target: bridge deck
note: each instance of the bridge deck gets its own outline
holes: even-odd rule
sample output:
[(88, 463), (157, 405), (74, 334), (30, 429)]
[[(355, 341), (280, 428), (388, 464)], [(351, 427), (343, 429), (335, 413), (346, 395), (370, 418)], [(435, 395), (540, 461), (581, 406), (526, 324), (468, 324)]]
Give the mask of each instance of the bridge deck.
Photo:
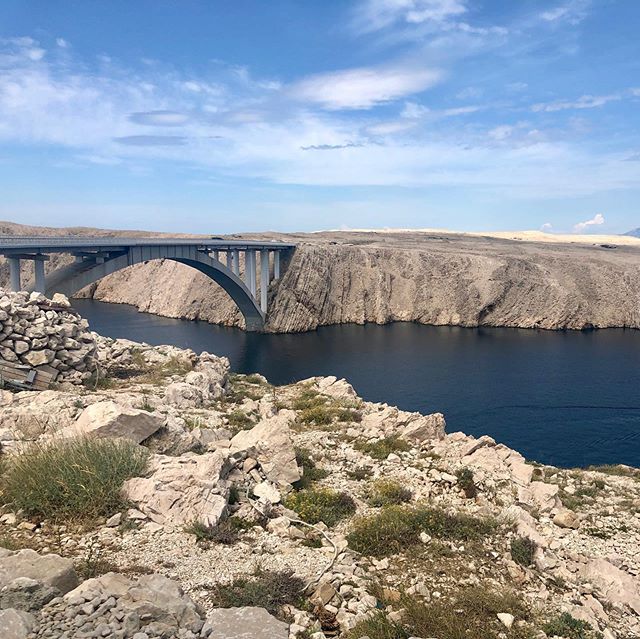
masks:
[(115, 238), (91, 237), (72, 237), (0, 236), (0, 253), (5, 255), (23, 252), (62, 253), (80, 250), (93, 251), (126, 249), (135, 246), (192, 246), (205, 250), (218, 251), (233, 250), (285, 250), (294, 248), (295, 244), (273, 241), (233, 240), (198, 238), (191, 239), (167, 237), (151, 238), (135, 238), (119, 237)]

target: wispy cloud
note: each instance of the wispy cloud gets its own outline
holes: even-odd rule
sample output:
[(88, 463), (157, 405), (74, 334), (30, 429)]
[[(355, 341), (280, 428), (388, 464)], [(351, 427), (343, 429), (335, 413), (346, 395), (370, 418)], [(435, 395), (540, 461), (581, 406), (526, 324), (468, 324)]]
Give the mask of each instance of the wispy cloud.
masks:
[(357, 7), (355, 21), (356, 28), (363, 32), (370, 32), (389, 27), (397, 23), (416, 24), (427, 22), (436, 22), (441, 23), (453, 17), (462, 15), (467, 12), (466, 0), (366, 0)]
[(187, 144), (187, 138), (183, 136), (142, 135), (132, 135), (113, 138), (114, 141), (120, 144), (131, 146), (139, 146), (143, 147), (148, 146), (152, 147), (157, 146), (181, 146)]
[(301, 150), (308, 151), (325, 151), (342, 149), (351, 148), (357, 148), (365, 145), (361, 143), (348, 142), (343, 144), (319, 144), (315, 145), (301, 146)]
[(133, 122), (139, 124), (151, 126), (181, 126), (187, 123), (190, 117), (187, 114), (174, 111), (164, 110), (157, 110), (153, 111), (132, 113), (128, 118)]
[(583, 233), (588, 230), (592, 227), (602, 225), (605, 223), (605, 219), (603, 215), (598, 213), (592, 218), (583, 222), (580, 222), (573, 226), (573, 233)]
[(597, 96), (589, 95), (584, 95), (575, 100), (562, 100), (551, 102), (534, 104), (531, 111), (538, 112), (552, 112), (573, 109), (590, 109), (600, 107), (615, 101), (621, 100), (623, 96), (619, 93)]
[(331, 110), (350, 109), (369, 109), (377, 105), (421, 92), (437, 84), (443, 75), (439, 70), (408, 66), (372, 67), (358, 68), (319, 74), (307, 78), (293, 85), (289, 90), (290, 95), (301, 101), (318, 104), (324, 108)]
[(540, 13), (540, 18), (544, 21), (550, 23), (567, 22), (574, 25), (579, 23), (587, 17), (591, 3), (591, 0), (570, 0)]

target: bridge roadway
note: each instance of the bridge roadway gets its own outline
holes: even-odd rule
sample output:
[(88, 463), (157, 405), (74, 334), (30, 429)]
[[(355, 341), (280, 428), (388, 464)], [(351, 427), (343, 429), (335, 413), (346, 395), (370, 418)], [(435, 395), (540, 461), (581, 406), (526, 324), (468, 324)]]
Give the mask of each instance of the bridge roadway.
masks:
[[(16, 291), (22, 290), (21, 273), (21, 260), (31, 260), (34, 264), (35, 281), (25, 290), (41, 292), (50, 297), (57, 292), (70, 296), (91, 283), (126, 267), (156, 259), (167, 259), (188, 265), (200, 271), (222, 286), (234, 301), (244, 316), (247, 331), (257, 331), (263, 328), (267, 313), (269, 285), (281, 277), (281, 254), (290, 254), (295, 248), (295, 244), (272, 241), (233, 240), (200, 238), (191, 239), (166, 237), (150, 238), (102, 237), (79, 236), (67, 237), (0, 236), (0, 254), (8, 258), (11, 290)], [(73, 263), (50, 272), (45, 276), (45, 262), (54, 253), (72, 254), (75, 259)], [(220, 259), (223, 252), (226, 259)]]

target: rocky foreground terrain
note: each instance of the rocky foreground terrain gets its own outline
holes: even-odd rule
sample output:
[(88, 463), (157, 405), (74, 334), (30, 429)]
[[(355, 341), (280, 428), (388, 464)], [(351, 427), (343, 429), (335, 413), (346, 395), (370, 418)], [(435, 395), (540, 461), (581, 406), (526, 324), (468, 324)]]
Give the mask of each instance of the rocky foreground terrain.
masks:
[[(441, 232), (352, 232), (283, 234), (269, 233), (241, 236), (252, 239), (274, 239), (295, 242), (298, 246), (280, 282), (271, 287), (267, 330), (275, 332), (309, 331), (326, 324), (407, 321), (436, 325), (491, 326), (554, 329), (582, 329), (592, 327), (640, 327), (640, 240), (620, 237), (617, 244), (577, 235), (575, 243), (522, 240), (527, 234), (499, 237)], [(172, 317), (196, 319), (233, 326), (244, 326), (242, 317), (220, 286), (190, 268), (170, 261), (152, 261), (113, 274), (80, 293), (103, 301), (136, 305), (139, 310)], [(146, 235), (138, 232), (80, 229), (41, 229), (5, 223), (0, 230), (6, 234)], [(47, 268), (55, 268), (70, 258), (56, 255)], [(0, 262), (0, 286), (8, 280), (8, 268)], [(25, 262), (25, 282), (30, 277), (29, 264)]]
[(536, 464), (489, 438), (447, 432), (442, 414), (423, 415), (361, 400), (347, 381), (325, 376), (278, 388), (259, 375), (232, 375), (227, 359), (166, 346), (156, 347), (94, 335), (96, 373), (82, 385), (66, 382), (46, 392), (0, 390), (0, 504), (0, 638), (5, 639), (65, 638), (196, 639), (268, 639), (343, 637), (347, 639), (491, 639), (563, 637), (570, 639), (630, 639), (640, 636), (640, 471), (622, 466), (572, 471)]

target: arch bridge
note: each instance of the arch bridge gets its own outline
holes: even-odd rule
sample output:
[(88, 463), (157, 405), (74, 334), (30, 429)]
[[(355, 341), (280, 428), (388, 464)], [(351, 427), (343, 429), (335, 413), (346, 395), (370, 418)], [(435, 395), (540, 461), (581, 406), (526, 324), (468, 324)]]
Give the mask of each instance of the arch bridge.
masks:
[[(86, 286), (129, 266), (157, 259), (172, 260), (189, 266), (203, 273), (220, 285), (231, 297), (245, 318), (246, 331), (260, 331), (264, 326), (267, 312), (269, 284), (280, 279), (282, 253), (287, 254), (295, 249), (295, 245), (281, 242), (245, 241), (217, 239), (147, 238), (47, 237), (0, 236), (0, 254), (8, 259), (10, 274), (10, 288), (14, 291), (22, 290), (21, 273), (21, 261), (33, 260), (35, 280), (26, 290), (40, 292), (50, 297), (57, 292), (71, 296)], [(45, 264), (51, 254), (66, 253), (74, 256), (74, 263), (45, 274)]]

